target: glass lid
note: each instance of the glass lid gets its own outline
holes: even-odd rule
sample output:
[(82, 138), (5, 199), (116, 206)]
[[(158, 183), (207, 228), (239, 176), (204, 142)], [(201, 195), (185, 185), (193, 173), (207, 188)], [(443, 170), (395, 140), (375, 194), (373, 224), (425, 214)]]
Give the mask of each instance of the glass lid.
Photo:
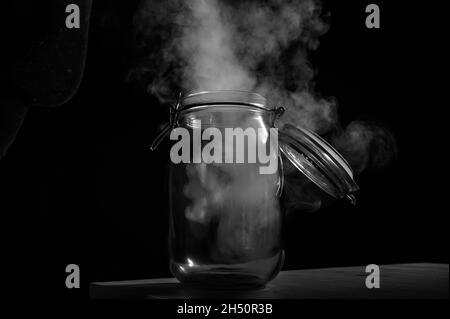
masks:
[(350, 166), (347, 162), (334, 148), (318, 135), (311, 131), (288, 124), (286, 124), (279, 132), (279, 146), (281, 151), (294, 166), (315, 184), (328, 194), (336, 198), (340, 198), (347, 197), (353, 204), (356, 198), (351, 194), (359, 189), (353, 178), (353, 172)]

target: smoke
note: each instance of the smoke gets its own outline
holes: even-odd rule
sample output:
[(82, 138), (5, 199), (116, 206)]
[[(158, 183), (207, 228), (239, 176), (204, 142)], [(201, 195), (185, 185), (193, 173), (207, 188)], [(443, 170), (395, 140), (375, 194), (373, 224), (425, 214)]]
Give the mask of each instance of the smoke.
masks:
[[(197, 241), (199, 246), (211, 242), (209, 254), (216, 262), (241, 262), (269, 257), (276, 249), (280, 238), (281, 222), (277, 195), (278, 179), (278, 174), (266, 175), (260, 174), (257, 166), (250, 164), (229, 165), (225, 164), (188, 164), (186, 170), (188, 182), (184, 187), (184, 194), (190, 201), (185, 210), (185, 218), (190, 221), (191, 229), (195, 237), (189, 240)], [(199, 225), (207, 226), (216, 225), (215, 240), (208, 237), (208, 232), (201, 232)]]
[(347, 126), (346, 129), (341, 131), (332, 138), (333, 144), (346, 159), (352, 167), (356, 174), (360, 173), (367, 168), (381, 168), (386, 166), (394, 160), (397, 155), (397, 147), (395, 139), (387, 129), (381, 126), (361, 121), (354, 121)]
[[(369, 167), (380, 167), (392, 160), (395, 149), (395, 142), (387, 130), (358, 121), (352, 123), (345, 129), (340, 128), (337, 113), (337, 105), (334, 99), (322, 97), (315, 93), (313, 83), (314, 71), (308, 60), (308, 52), (318, 48), (320, 36), (327, 32), (328, 26), (322, 19), (321, 4), (319, 0), (271, 0), (259, 1), (245, 0), (232, 2), (223, 0), (148, 0), (142, 2), (134, 17), (136, 54), (136, 64), (130, 69), (129, 79), (136, 80), (163, 103), (173, 102), (179, 91), (222, 90), (239, 90), (256, 92), (266, 97), (270, 106), (283, 106), (286, 110), (278, 126), (288, 123), (312, 130), (322, 135), (326, 133), (358, 173)], [(193, 203), (186, 208), (185, 216), (193, 223), (201, 224), (218, 223), (217, 247), (223, 247), (222, 256), (229, 256), (243, 251), (242, 247), (259, 247), (258, 238), (277, 236), (275, 229), (268, 227), (275, 222), (269, 218), (267, 206), (276, 210), (277, 199), (268, 197), (258, 198), (273, 191), (265, 180), (260, 180), (248, 170), (237, 169), (232, 165), (217, 168), (210, 164), (208, 169), (200, 165), (186, 168), (189, 181), (184, 190), (185, 195)], [(304, 187), (297, 183), (292, 192), (300, 197), (291, 202), (296, 206), (306, 207), (311, 211), (319, 209), (322, 203), (318, 196), (307, 197)], [(248, 227), (243, 238), (234, 238), (229, 234), (239, 234), (242, 227)], [(259, 223), (253, 227), (251, 222), (243, 222), (242, 218)], [(249, 207), (256, 202), (262, 203), (257, 207)]]
[[(177, 91), (218, 90), (240, 90), (257, 92), (268, 98), (269, 105), (283, 105), (287, 111), (282, 123), (292, 123), (322, 133), (331, 129), (336, 122), (336, 107), (332, 100), (315, 97), (310, 86), (314, 73), (307, 59), (307, 52), (318, 47), (318, 37), (327, 31), (328, 27), (320, 18), (321, 10), (317, 0), (290, 0), (240, 1), (236, 3), (214, 0), (195, 0), (189, 1), (171, 0), (169, 1), (144, 1), (134, 20), (139, 56), (143, 57), (130, 72), (130, 78), (137, 78), (147, 86), (148, 92), (156, 96), (163, 102), (173, 101)], [(151, 45), (159, 49), (151, 49)]]
[[(388, 131), (359, 121), (350, 124), (346, 130), (340, 128), (337, 113), (337, 104), (333, 98), (320, 97), (315, 93), (312, 83), (314, 72), (308, 60), (308, 52), (318, 48), (320, 36), (327, 32), (329, 26), (323, 21), (320, 0), (267, 0), (263, 1), (245, 0), (240, 1), (212, 0), (161, 0), (153, 1), (147, 0), (142, 2), (134, 17), (136, 36), (136, 65), (130, 69), (129, 78), (137, 80), (162, 102), (173, 102), (179, 91), (218, 90), (240, 90), (258, 92), (267, 98), (269, 106), (283, 105), (287, 111), (278, 123), (280, 127), (288, 123), (315, 131), (319, 134), (333, 135), (332, 143), (336, 142), (358, 173), (369, 167), (380, 167), (389, 162), (395, 153), (395, 142)], [(371, 147), (371, 158), (367, 158), (362, 150)]]

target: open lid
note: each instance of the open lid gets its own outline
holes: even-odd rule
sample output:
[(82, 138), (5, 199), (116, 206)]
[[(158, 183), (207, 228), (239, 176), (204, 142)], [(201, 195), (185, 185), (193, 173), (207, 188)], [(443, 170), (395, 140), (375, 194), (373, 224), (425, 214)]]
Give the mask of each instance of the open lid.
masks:
[(352, 193), (358, 190), (359, 188), (353, 179), (353, 172), (350, 166), (347, 162), (334, 148), (318, 135), (311, 131), (288, 124), (287, 123), (279, 133), (279, 146), (281, 151), (296, 168), (315, 184), (328, 194), (336, 198), (348, 197), (354, 205), (355, 199)]

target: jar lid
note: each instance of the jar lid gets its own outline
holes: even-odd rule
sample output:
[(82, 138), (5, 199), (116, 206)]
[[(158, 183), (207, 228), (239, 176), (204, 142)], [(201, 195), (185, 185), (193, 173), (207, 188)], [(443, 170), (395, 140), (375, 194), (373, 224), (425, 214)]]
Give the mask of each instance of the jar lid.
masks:
[(308, 130), (288, 124), (287, 123), (279, 133), (279, 146), (281, 151), (293, 165), (317, 186), (330, 195), (336, 198), (341, 198), (346, 197), (354, 203), (355, 199), (352, 193), (360, 189), (353, 179), (353, 172), (350, 166), (347, 162), (333, 147), (317, 134)]

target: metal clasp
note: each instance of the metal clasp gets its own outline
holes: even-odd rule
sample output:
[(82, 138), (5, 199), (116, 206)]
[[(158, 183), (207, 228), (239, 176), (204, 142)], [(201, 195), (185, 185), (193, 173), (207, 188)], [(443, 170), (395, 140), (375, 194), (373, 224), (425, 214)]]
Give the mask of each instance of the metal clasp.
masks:
[(273, 116), (271, 124), (271, 127), (275, 127), (275, 123), (277, 119), (278, 119), (282, 116), (285, 111), (284, 107), (280, 106), (281, 107), (277, 107), (271, 110), (273, 112)]
[(175, 105), (171, 105), (169, 111), (169, 123), (166, 124), (162, 130), (156, 137), (153, 141), (150, 147), (150, 150), (153, 151), (159, 146), (162, 141), (170, 132), (170, 131), (178, 126), (178, 119), (180, 111), (181, 101), (181, 95), (182, 97), (181, 91), (179, 94)]
[(346, 197), (346, 199), (348, 199), (352, 205), (356, 205), (356, 197), (352, 194), (348, 194), (344, 197)]

